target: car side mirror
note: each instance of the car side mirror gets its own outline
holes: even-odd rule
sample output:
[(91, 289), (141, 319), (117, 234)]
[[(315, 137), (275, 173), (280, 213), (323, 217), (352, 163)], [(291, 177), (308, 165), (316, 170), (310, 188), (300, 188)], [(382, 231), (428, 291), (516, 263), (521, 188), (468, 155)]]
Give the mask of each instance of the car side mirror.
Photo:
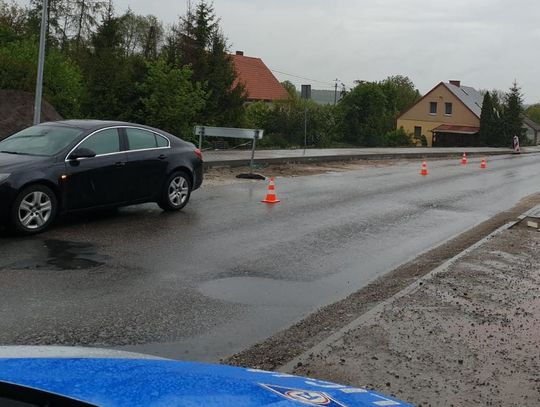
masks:
[(86, 148), (78, 148), (72, 152), (67, 159), (71, 160), (75, 160), (83, 158), (92, 158), (96, 156), (96, 154), (93, 150)]

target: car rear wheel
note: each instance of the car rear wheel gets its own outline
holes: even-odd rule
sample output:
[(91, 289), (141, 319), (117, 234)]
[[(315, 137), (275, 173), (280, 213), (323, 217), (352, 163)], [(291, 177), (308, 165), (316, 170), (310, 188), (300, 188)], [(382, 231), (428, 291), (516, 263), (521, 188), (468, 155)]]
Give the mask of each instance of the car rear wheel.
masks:
[(183, 172), (174, 172), (168, 179), (158, 205), (165, 211), (174, 211), (179, 210), (186, 206), (189, 200), (192, 189), (191, 179)]
[(32, 234), (39, 233), (47, 229), (54, 220), (57, 214), (58, 204), (56, 196), (51, 189), (43, 185), (31, 185), (20, 192), (15, 201), (12, 209), (11, 218), (11, 223), (16, 232), (23, 234)]

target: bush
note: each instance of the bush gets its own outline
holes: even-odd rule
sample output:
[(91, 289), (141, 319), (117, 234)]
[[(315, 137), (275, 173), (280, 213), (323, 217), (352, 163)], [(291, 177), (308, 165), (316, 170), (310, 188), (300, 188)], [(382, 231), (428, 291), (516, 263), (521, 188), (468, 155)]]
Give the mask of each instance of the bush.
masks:
[(307, 107), (307, 140), (309, 146), (324, 147), (331, 145), (333, 141), (337, 139), (336, 132), (336, 118), (334, 106), (324, 105), (319, 105), (314, 102), (297, 99), (292, 99), (285, 101), (277, 102), (270, 104), (259, 102), (248, 105), (246, 109), (245, 123), (246, 127), (265, 129), (265, 135), (259, 146), (264, 147), (277, 147), (284, 148), (299, 147), (304, 145), (304, 129), (305, 111)]
[(387, 109), (387, 99), (380, 85), (376, 83), (366, 82), (360, 82), (354, 89), (345, 95), (339, 104), (341, 130), (344, 136), (345, 141), (358, 146), (373, 147), (384, 145), (383, 135), (392, 129), (394, 121), (392, 112)]
[(206, 94), (199, 84), (193, 84), (190, 80), (193, 71), (188, 67), (177, 68), (168, 64), (163, 60), (147, 63), (148, 72), (143, 81), (137, 84), (137, 88), (142, 106), (141, 121), (145, 124), (162, 129), (191, 141), (196, 141), (196, 137), (192, 136), (192, 127), (195, 123), (195, 118), (205, 107)]
[[(46, 56), (44, 75), (43, 94), (45, 99), (52, 104), (63, 117), (75, 117), (79, 115), (81, 98), (83, 89), (82, 84), (82, 78), (79, 68), (68, 58), (55, 49), (49, 49)], [(31, 40), (22, 40), (0, 44), (0, 88), (34, 92), (37, 72), (38, 47), (37, 43)]]
[(412, 139), (411, 135), (407, 134), (403, 127), (401, 127), (398, 129), (387, 132), (384, 136), (383, 140), (384, 142), (384, 146), (391, 147), (406, 147), (415, 145)]
[(520, 146), (522, 147), (533, 146), (535, 145), (533, 140), (531, 140), (526, 136), (528, 135), (523, 135), (525, 136), (520, 137)]

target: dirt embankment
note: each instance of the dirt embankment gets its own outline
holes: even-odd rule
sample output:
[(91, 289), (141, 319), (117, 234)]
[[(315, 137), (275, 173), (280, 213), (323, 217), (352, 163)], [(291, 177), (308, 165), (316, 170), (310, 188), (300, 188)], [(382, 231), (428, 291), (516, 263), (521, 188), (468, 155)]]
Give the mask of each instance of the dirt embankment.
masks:
[[(270, 165), (258, 168), (254, 172), (267, 177), (293, 177), (313, 175), (341, 172), (371, 168), (378, 168), (404, 164), (410, 162), (406, 160), (397, 159), (395, 160), (372, 160), (350, 161), (338, 161), (314, 163), (278, 164)], [(239, 182), (246, 182), (246, 180), (235, 178), (239, 174), (251, 172), (249, 167), (213, 167), (205, 171), (205, 179), (203, 187), (208, 187)]]
[[(433, 286), (391, 307), (389, 311), (379, 315), (378, 320), (352, 334), (325, 354), (315, 354), (295, 367), (294, 373), (362, 386), (369, 386), (425, 406), (465, 405), (462, 400), (469, 400), (474, 405), (540, 405), (540, 334), (539, 328), (540, 256), (540, 233), (533, 229), (523, 229), (521, 225), (510, 230), (499, 239), (488, 244), (481, 253), (476, 252), (463, 259), (463, 268), (433, 281)], [(230, 364), (275, 370), (303, 355), (309, 355), (312, 349), (332, 335), (478, 241), (487, 235), (540, 203), (540, 193), (524, 199), (515, 207), (498, 215), (467, 232), (405, 264), (345, 299), (322, 309), (286, 330), (224, 361)]]
[[(0, 90), (0, 140), (25, 128), (33, 125), (34, 103), (34, 94), (27, 92), (15, 90)], [(43, 100), (42, 105), (42, 122), (62, 120), (62, 118), (50, 103)]]
[(540, 406), (540, 232), (522, 223), (501, 233), (469, 252), (451, 265), (421, 281), (403, 295), (395, 297), (345, 329), (333, 339), (312, 350), (292, 369), (295, 374), (309, 375), (328, 380), (374, 388), (420, 406)]

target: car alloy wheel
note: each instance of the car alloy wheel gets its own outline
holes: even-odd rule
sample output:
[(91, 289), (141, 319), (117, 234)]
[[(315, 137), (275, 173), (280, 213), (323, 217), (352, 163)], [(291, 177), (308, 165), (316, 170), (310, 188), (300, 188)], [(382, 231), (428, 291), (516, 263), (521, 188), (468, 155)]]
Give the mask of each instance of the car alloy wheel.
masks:
[(51, 197), (43, 191), (33, 191), (26, 195), (19, 204), (18, 215), (20, 224), (25, 228), (29, 230), (35, 230), (43, 227), (48, 222), (52, 215), (53, 211), (53, 205)]
[(187, 180), (183, 176), (179, 175), (172, 179), (169, 185), (168, 192), (169, 200), (173, 206), (179, 207), (184, 204), (188, 198), (189, 194), (189, 185)]

